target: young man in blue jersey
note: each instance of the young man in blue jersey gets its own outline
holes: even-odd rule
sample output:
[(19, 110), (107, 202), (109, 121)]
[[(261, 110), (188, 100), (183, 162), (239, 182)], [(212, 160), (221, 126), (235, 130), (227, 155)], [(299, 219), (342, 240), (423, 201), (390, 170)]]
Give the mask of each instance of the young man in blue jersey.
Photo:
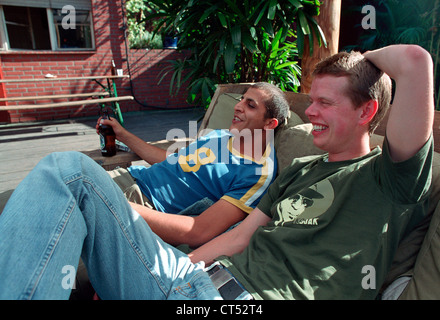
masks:
[(234, 108), (234, 115), (229, 130), (215, 130), (201, 137), (187, 147), (168, 155), (167, 151), (147, 143), (125, 129), (115, 120), (102, 120), (103, 124), (112, 126), (118, 140), (124, 143), (152, 167), (134, 166), (109, 172), (113, 179), (121, 188), (132, 206), (147, 222), (154, 232), (167, 242), (174, 245), (186, 244), (192, 247), (197, 247), (223, 232), (246, 217), (258, 203), (275, 177), (277, 170), (275, 151), (273, 147), (273, 131), (287, 119), (289, 107), (282, 91), (274, 85), (267, 83), (256, 83), (249, 88)]
[[(151, 167), (133, 166), (127, 169), (118, 169), (107, 172), (121, 189), (132, 207), (145, 219), (152, 230), (165, 241), (175, 246), (184, 244), (194, 248), (203, 244), (244, 219), (257, 204), (275, 178), (277, 166), (273, 140), (274, 130), (288, 118), (289, 107), (282, 91), (275, 86), (268, 83), (256, 83), (245, 92), (234, 108), (234, 114), (229, 130), (215, 130), (199, 138), (188, 146), (175, 153), (167, 154), (167, 151), (147, 143), (125, 129), (115, 120), (98, 120), (97, 129), (100, 123), (112, 126), (118, 140), (123, 142), (143, 159), (152, 165)], [(88, 288), (87, 276), (80, 260), (79, 277), (81, 286)], [(75, 292), (75, 296), (82, 296), (87, 293), (82, 290)], [(68, 155), (69, 161), (62, 161), (67, 167), (69, 162), (77, 162)]]
[[(174, 245), (187, 244), (195, 248), (211, 239), (243, 219), (257, 204), (275, 177), (277, 166), (275, 152), (272, 141), (274, 129), (284, 122), (288, 114), (289, 107), (282, 91), (275, 86), (268, 83), (256, 83), (249, 88), (234, 108), (234, 115), (229, 130), (216, 130), (200, 138), (186, 148), (181, 149), (175, 154), (167, 154), (167, 151), (147, 143), (125, 129), (115, 120), (102, 120), (103, 124), (112, 126), (116, 134), (116, 138), (126, 144), (152, 167), (135, 166), (125, 169), (118, 169), (109, 172), (114, 181), (118, 184), (131, 204), (144, 218), (149, 223), (150, 227), (166, 241)], [(6, 200), (2, 198), (0, 210), (4, 207)], [(98, 120), (96, 129), (102, 121)]]

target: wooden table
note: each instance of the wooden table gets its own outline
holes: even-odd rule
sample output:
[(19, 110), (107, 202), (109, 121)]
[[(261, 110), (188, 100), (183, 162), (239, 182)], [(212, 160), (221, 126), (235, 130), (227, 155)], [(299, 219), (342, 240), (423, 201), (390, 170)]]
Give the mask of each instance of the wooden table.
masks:
[(87, 151), (82, 152), (94, 160), (100, 165), (107, 171), (112, 170), (118, 167), (126, 168), (132, 165), (132, 161), (143, 160), (139, 156), (132, 152), (127, 152), (118, 150), (115, 156), (110, 157), (106, 157), (102, 156), (101, 152), (98, 148), (97, 150)]
[[(131, 151), (127, 152), (118, 150), (115, 156), (110, 157), (106, 157), (102, 156), (100, 149), (89, 151), (81, 152), (87, 155), (94, 160), (100, 165), (107, 171), (112, 170), (118, 167), (126, 168), (132, 165), (132, 162), (135, 161), (142, 160), (138, 155)], [(194, 141), (194, 138), (186, 138), (180, 138), (169, 141), (169, 140), (152, 141), (148, 142), (150, 144), (170, 152), (177, 152), (180, 148), (188, 146), (192, 142)]]

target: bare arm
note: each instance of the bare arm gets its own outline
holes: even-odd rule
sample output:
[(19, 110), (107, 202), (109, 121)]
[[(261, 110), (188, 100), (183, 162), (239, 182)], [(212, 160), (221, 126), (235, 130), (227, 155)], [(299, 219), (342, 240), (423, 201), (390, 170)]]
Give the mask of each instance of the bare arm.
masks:
[(113, 118), (109, 118), (112, 120), (106, 120), (98, 119), (98, 122), (96, 126), (97, 131), (101, 120), (103, 124), (112, 126), (116, 136), (116, 139), (122, 142), (126, 145), (141, 158), (151, 164), (164, 161), (167, 155), (167, 151), (157, 147), (149, 144), (127, 130), (121, 126), (117, 120)]
[(204, 261), (208, 265), (212, 263), (214, 259), (222, 255), (230, 256), (236, 253), (240, 253), (247, 247), (252, 236), (259, 226), (265, 226), (271, 219), (256, 207), (242, 223), (230, 231), (219, 236), (190, 253), (189, 256), (194, 264), (200, 261)]
[(195, 217), (173, 214), (164, 213), (132, 203), (130, 203), (135, 210), (146, 220), (152, 230), (165, 241), (173, 245), (187, 244), (193, 247), (197, 247), (207, 242), (216, 236), (227, 230), (229, 227), (242, 220), (246, 217), (246, 213), (232, 204), (224, 200), (220, 199), (201, 214)]
[(396, 81), (396, 90), (392, 108), (391, 107), (386, 133), (389, 144), (391, 156), (394, 161), (402, 161), (407, 159), (414, 155), (426, 142), (430, 136), (432, 131), (434, 111), (433, 90), (433, 68), (431, 56), (423, 48), (413, 45), (395, 45), (364, 53), (365, 57)]

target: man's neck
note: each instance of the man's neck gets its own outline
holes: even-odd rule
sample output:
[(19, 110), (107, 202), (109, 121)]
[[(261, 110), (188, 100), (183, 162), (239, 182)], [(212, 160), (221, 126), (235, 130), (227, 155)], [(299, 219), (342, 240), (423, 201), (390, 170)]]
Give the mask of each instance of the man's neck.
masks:
[(369, 135), (365, 135), (358, 144), (356, 144), (355, 148), (354, 148), (350, 150), (345, 150), (342, 152), (337, 153), (333, 153), (329, 152), (328, 161), (332, 162), (339, 161), (344, 161), (354, 159), (365, 156), (366, 155), (371, 152), (370, 145), (370, 139)]
[(272, 140), (273, 130), (268, 131), (260, 129), (262, 130), (255, 130), (250, 134), (235, 134), (234, 137), (232, 147), (238, 151), (242, 154), (246, 156), (251, 157), (258, 162), (262, 158), (266, 150), (267, 143), (271, 138)]

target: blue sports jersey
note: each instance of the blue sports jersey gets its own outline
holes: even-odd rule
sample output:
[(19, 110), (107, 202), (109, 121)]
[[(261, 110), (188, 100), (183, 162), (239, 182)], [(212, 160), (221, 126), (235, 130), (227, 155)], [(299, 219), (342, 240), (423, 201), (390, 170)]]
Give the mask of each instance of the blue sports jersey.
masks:
[(260, 160), (256, 161), (250, 157), (241, 154), (231, 147), (234, 137), (228, 130), (215, 130), (200, 138), (185, 148), (180, 149), (177, 153), (169, 155), (165, 161), (155, 164), (150, 167), (138, 166), (132, 166), (128, 169), (144, 194), (154, 205), (157, 210), (169, 213), (177, 213), (204, 198), (208, 198), (215, 202), (222, 198), (248, 213), (256, 206), (272, 181), (274, 180), (276, 172), (276, 159), (273, 144), (269, 144)]

